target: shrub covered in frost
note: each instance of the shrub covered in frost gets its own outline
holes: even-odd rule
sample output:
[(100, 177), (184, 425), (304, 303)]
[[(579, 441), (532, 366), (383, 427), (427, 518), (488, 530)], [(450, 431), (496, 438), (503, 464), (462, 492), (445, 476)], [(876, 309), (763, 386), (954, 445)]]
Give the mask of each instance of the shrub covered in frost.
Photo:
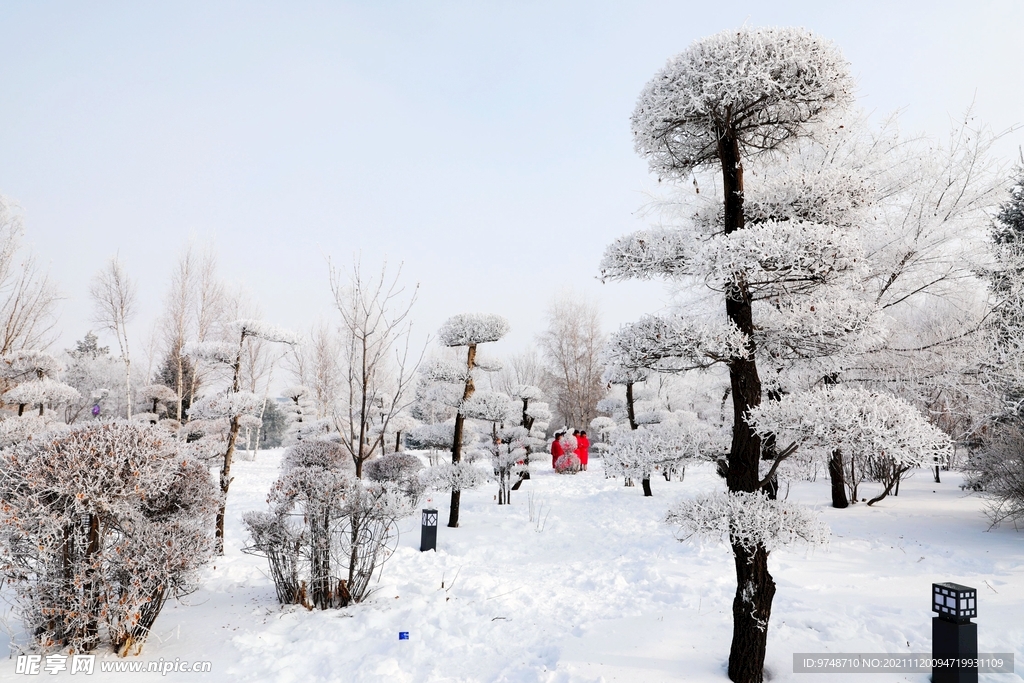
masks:
[(405, 453), (390, 453), (371, 460), (366, 465), (364, 473), (369, 480), (377, 482), (389, 482), (395, 485), (408, 497), (410, 504), (416, 506), (425, 488), (419, 477), (420, 472), (423, 468), (423, 464), (418, 457)]
[(0, 573), (13, 587), (16, 607), (37, 650), (93, 651), (105, 638), (121, 656), (140, 651), (167, 599), (195, 589), (198, 569), (211, 557), (213, 522), (218, 500), (208, 468), (182, 452), (180, 443), (163, 428), (132, 422), (101, 422), (36, 436), (0, 452), (0, 526)]
[(397, 543), (397, 520), (409, 514), (413, 508), (408, 492), (392, 481), (364, 481), (354, 477), (354, 465), (337, 443), (319, 441), (304, 441), (289, 449), (283, 462), (281, 475), (272, 487), (268, 500), (271, 506), (268, 512), (249, 512), (242, 518), (253, 539), (246, 551), (267, 557), (278, 598), (282, 604), (296, 604), (323, 609), (345, 606), (363, 601), (370, 593), (370, 583), (374, 573), (392, 553)]

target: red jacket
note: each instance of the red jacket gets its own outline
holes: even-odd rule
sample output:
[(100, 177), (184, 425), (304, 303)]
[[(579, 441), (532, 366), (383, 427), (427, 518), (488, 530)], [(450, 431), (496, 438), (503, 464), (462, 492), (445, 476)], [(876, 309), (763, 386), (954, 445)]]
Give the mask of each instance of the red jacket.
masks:
[(554, 467), (556, 462), (558, 458), (564, 455), (564, 450), (560, 441), (557, 437), (552, 443), (551, 447), (552, 461), (552, 467)]
[(588, 437), (581, 435), (577, 437), (577, 446), (575, 453), (580, 461), (581, 465), (585, 465), (588, 463), (589, 447), (590, 443)]

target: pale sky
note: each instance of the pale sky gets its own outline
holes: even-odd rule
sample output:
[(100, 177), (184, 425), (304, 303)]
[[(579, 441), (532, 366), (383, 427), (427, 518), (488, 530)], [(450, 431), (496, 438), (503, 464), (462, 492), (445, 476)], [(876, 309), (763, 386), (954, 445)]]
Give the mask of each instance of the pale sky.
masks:
[[(245, 284), (269, 322), (304, 331), (319, 315), (332, 319), (325, 256), (345, 264), (360, 252), (365, 268), (404, 261), (408, 283), (420, 282), (416, 327), (433, 332), (448, 315), (475, 311), (505, 315), (514, 330), (496, 354), (527, 347), (544, 327), (544, 310), (555, 293), (570, 287), (594, 297), (609, 331), (663, 305), (661, 285), (601, 284), (595, 279), (602, 250), (615, 236), (644, 227), (636, 214), (655, 182), (633, 150), (628, 120), (640, 90), (669, 57), (703, 36), (741, 25), (799, 25), (834, 41), (849, 60), (859, 83), (860, 106), (879, 115), (901, 108), (905, 127), (941, 137), (973, 100), (976, 118), (999, 131), (1024, 121), (1024, 2), (841, 2), (475, 2), (245, 2), (89, 3), (7, 2), (0, 5), (0, 191), (22, 206), (28, 239), (64, 292), (61, 349), (91, 329), (88, 282), (115, 252), (139, 285), (141, 314), (131, 330), (140, 344), (158, 315), (173, 263), (190, 236), (215, 244), (224, 278)], [(1011, 163), (1024, 139), (1020, 129), (1000, 141), (999, 152)]]

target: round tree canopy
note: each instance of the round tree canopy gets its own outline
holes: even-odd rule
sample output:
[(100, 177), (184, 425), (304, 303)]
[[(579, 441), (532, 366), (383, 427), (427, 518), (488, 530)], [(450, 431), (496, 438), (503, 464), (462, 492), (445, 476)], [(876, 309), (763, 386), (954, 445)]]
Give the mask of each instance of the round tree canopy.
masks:
[(449, 347), (467, 346), (500, 340), (509, 330), (509, 323), (502, 317), (497, 315), (483, 314), (460, 314), (451, 317), (444, 323), (438, 332), (439, 343)]
[(687, 175), (696, 167), (718, 160), (718, 143), (724, 134), (736, 137), (742, 156), (775, 148), (800, 133), (802, 126), (831, 109), (851, 101), (854, 85), (847, 63), (836, 47), (802, 28), (739, 28), (701, 39), (672, 59), (643, 89), (631, 120), (636, 150), (648, 159), (651, 171), (663, 177), (678, 178)]

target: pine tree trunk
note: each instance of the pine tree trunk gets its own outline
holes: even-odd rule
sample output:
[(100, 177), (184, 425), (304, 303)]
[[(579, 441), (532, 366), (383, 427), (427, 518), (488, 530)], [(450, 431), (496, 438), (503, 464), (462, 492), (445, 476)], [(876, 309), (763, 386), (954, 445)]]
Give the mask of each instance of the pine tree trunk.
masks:
[(733, 544), (736, 573), (739, 586), (733, 604), (733, 615), (734, 623), (732, 645), (730, 653), (728, 671), (729, 678), (736, 683), (762, 683), (767, 639), (767, 629), (776, 586), (768, 570), (768, 553), (762, 546), (750, 551), (737, 544)]
[[(759, 489), (759, 463), (761, 455), (761, 439), (746, 421), (747, 413), (761, 403), (762, 389), (754, 354), (754, 329), (751, 297), (746, 284), (741, 281), (732, 284), (726, 293), (726, 311), (728, 319), (747, 337), (748, 353), (746, 357), (729, 358), (730, 385), (734, 411), (733, 437), (728, 462), (727, 485), (730, 492), (753, 492)], [(762, 683), (768, 622), (775, 587), (767, 569), (768, 551), (760, 545), (749, 551), (734, 543), (733, 548), (737, 579), (737, 589), (733, 607), (734, 627), (729, 660), (729, 677), (736, 683)], [(718, 152), (723, 172), (724, 208), (724, 233), (730, 234), (744, 228), (743, 199), (743, 172), (737, 137), (729, 127), (718, 130)]]
[[(465, 418), (460, 409), (456, 416), (452, 450), (452, 464), (458, 464), (461, 460), (461, 449)], [(476, 344), (468, 346), (467, 357), (467, 367), (469, 375), (465, 385), (462, 401), (464, 402), (470, 398), (475, 390), (471, 373), (475, 366)], [(459, 524), (460, 491), (452, 490), (451, 495), (449, 518), (447, 526), (451, 528), (457, 528)]]
[(846, 493), (846, 487), (844, 477), (844, 467), (842, 453), (840, 450), (834, 450), (829, 460), (828, 467), (831, 483), (832, 507), (841, 509), (847, 508), (849, 504)]

